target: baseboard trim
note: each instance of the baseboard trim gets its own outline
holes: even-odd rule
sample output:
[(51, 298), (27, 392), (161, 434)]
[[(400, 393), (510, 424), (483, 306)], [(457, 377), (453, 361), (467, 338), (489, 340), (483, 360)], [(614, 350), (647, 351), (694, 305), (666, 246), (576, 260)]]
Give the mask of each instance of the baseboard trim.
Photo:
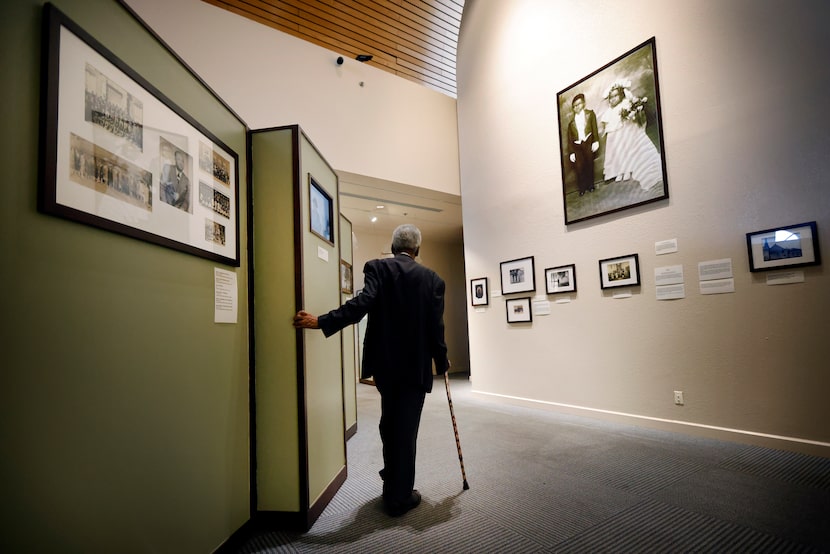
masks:
[(621, 422), (694, 435), (798, 452), (806, 454), (830, 457), (830, 443), (806, 439), (710, 425), (678, 420), (661, 418), (547, 401), (481, 391), (473, 389), (471, 393), (524, 406), (547, 409), (575, 415), (580, 415), (610, 421)]
[(355, 423), (348, 428), (345, 432), (345, 437), (346, 441), (347, 441), (354, 436), (357, 432), (358, 425), (356, 421)]

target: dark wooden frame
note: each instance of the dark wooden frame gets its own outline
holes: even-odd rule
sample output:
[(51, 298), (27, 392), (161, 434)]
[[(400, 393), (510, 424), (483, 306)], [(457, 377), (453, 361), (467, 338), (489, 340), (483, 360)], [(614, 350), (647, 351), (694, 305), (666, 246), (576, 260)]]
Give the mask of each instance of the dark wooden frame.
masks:
[[(239, 156), (202, 125), (93, 37), (50, 3), (44, 7), (43, 30), (39, 188), (38, 209), (43, 212), (236, 267), (240, 266), (239, 197)], [(171, 201), (162, 199), (160, 182), (165, 169), (161, 151), (171, 145), (174, 152), (184, 154), (187, 169), (189, 202), (178, 207)], [(90, 99), (90, 75), (97, 77), (99, 88), (107, 91), (107, 101), (111, 107), (119, 94), (126, 97), (127, 110), (100, 109), (96, 98)], [(219, 153), (229, 174), (217, 173), (213, 161), (206, 172), (198, 162), (202, 146)], [(66, 69), (63, 79), (72, 81), (61, 83), (62, 68)], [(71, 86), (81, 82), (82, 92)], [(86, 67), (79, 77), (77, 67)], [(64, 65), (75, 65), (74, 73)]]
[[(640, 277), (640, 267), (638, 254), (632, 254), (599, 260), (600, 283), (602, 289), (607, 289), (632, 286), (638, 286), (641, 284)], [(627, 263), (634, 266), (628, 268), (628, 277), (611, 278), (609, 272), (611, 265), (617, 263)]]
[[(746, 234), (749, 268), (751, 272), (757, 272), (799, 267), (821, 265), (821, 259), (816, 221), (802, 223), (772, 228)], [(777, 237), (778, 233), (787, 234), (803, 233), (809, 231), (809, 237), (798, 235), (798, 243), (785, 249), (778, 244), (789, 239)], [(769, 239), (773, 240), (774, 244), (770, 247)]]
[[(502, 294), (510, 294), (527, 292), (531, 292), (535, 291), (535, 273), (534, 256), (528, 256), (530, 257), (520, 258), (503, 262), (500, 263), (500, 268), (501, 290)], [(522, 269), (529, 274), (529, 280), (523, 278), (522, 283), (527, 282), (529, 286), (522, 286), (512, 287), (513, 283), (505, 280), (506, 271), (510, 273), (511, 269)], [(510, 266), (517, 266), (512, 268)], [(508, 288), (512, 290), (505, 290)], [(526, 267), (521, 267), (523, 265)]]
[[(470, 279), (470, 297), (472, 306), (485, 306), (489, 304), (489, 285), (487, 277), (480, 277), (482, 278)], [(479, 300), (476, 299), (475, 291), (475, 287), (479, 285), (483, 287), (483, 298)]]
[[(505, 301), (507, 323), (532, 323), (532, 314), (531, 297), (520, 297), (518, 298), (510, 298)], [(515, 307), (517, 306), (522, 306), (524, 312), (526, 309), (527, 318), (515, 318)], [(512, 307), (514, 311), (510, 311)], [(510, 317), (512, 313), (514, 317)]]
[[(565, 223), (570, 224), (666, 199), (669, 195), (659, 91), (655, 38), (652, 37), (578, 81), (557, 93), (557, 102), (562, 180), (562, 193)], [(599, 128), (601, 115), (605, 110), (600, 109), (612, 84), (625, 81), (631, 82), (629, 89), (636, 106), (642, 106), (641, 110), (628, 110), (628, 120), (637, 122), (644, 130), (660, 157), (661, 181), (644, 190), (640, 186), (639, 182), (632, 179), (618, 183), (613, 181), (616, 176), (603, 175), (605, 154), (605, 136), (599, 137), (599, 148), (594, 155), (594, 191), (580, 195), (575, 183), (576, 174), (568, 152), (568, 127), (573, 117), (572, 101), (577, 94), (585, 95), (586, 110), (594, 110)], [(650, 152), (650, 148), (642, 148), (637, 152)], [(653, 155), (644, 159), (651, 159), (654, 164)]]
[[(576, 271), (574, 263), (566, 265), (558, 266), (545, 269), (545, 274), (546, 294), (556, 294), (570, 292), (577, 292)], [(549, 276), (553, 272), (561, 271), (565, 270), (569, 271), (570, 277), (570, 284), (566, 287), (559, 287), (561, 288), (552, 287)]]
[(341, 292), (347, 294), (353, 294), (353, 278), (352, 265), (342, 259), (340, 261), (340, 270)]
[[(333, 199), (317, 181), (309, 173), (308, 177), (309, 191), (309, 199), (308, 203), (309, 209), (309, 228), (312, 233), (330, 244), (334, 246), (334, 222)], [(329, 226), (327, 235), (325, 230), (316, 229), (314, 224), (315, 218), (313, 198), (312, 195), (315, 190), (325, 203), (324, 209)]]

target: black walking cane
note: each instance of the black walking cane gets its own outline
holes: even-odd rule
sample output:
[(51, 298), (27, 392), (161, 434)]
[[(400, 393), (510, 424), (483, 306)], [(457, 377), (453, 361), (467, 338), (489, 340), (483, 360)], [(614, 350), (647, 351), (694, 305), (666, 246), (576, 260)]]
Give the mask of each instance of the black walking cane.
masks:
[(444, 378), (448, 401), (455, 438), (463, 481), (463, 490), (468, 490), (469, 486), (466, 477), (460, 441), (450, 391), (448, 372), (444, 372)]

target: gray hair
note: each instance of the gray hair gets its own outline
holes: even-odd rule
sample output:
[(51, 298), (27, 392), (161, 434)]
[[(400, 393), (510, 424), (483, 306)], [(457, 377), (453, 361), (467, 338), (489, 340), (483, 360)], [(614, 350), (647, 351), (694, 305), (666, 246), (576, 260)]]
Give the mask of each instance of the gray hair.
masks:
[(404, 224), (399, 226), (394, 230), (392, 238), (392, 251), (396, 254), (404, 250), (413, 252), (417, 252), (421, 244), (421, 232), (417, 227), (411, 224)]

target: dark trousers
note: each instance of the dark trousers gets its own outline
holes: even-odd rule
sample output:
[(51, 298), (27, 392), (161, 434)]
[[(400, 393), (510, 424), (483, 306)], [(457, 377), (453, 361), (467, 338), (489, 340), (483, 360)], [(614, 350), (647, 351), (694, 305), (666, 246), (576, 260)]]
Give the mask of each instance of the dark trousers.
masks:
[(574, 169), (577, 175), (579, 192), (584, 193), (594, 188), (594, 159), (590, 141), (579, 144), (574, 144), (573, 148), (575, 155)]
[(415, 474), (416, 444), (421, 415), (425, 398), (425, 391), (415, 389), (385, 388), (378, 388), (381, 395), (381, 417), (379, 427), (383, 448), (384, 471), (383, 497), (386, 502), (398, 503), (408, 500), (413, 490)]

